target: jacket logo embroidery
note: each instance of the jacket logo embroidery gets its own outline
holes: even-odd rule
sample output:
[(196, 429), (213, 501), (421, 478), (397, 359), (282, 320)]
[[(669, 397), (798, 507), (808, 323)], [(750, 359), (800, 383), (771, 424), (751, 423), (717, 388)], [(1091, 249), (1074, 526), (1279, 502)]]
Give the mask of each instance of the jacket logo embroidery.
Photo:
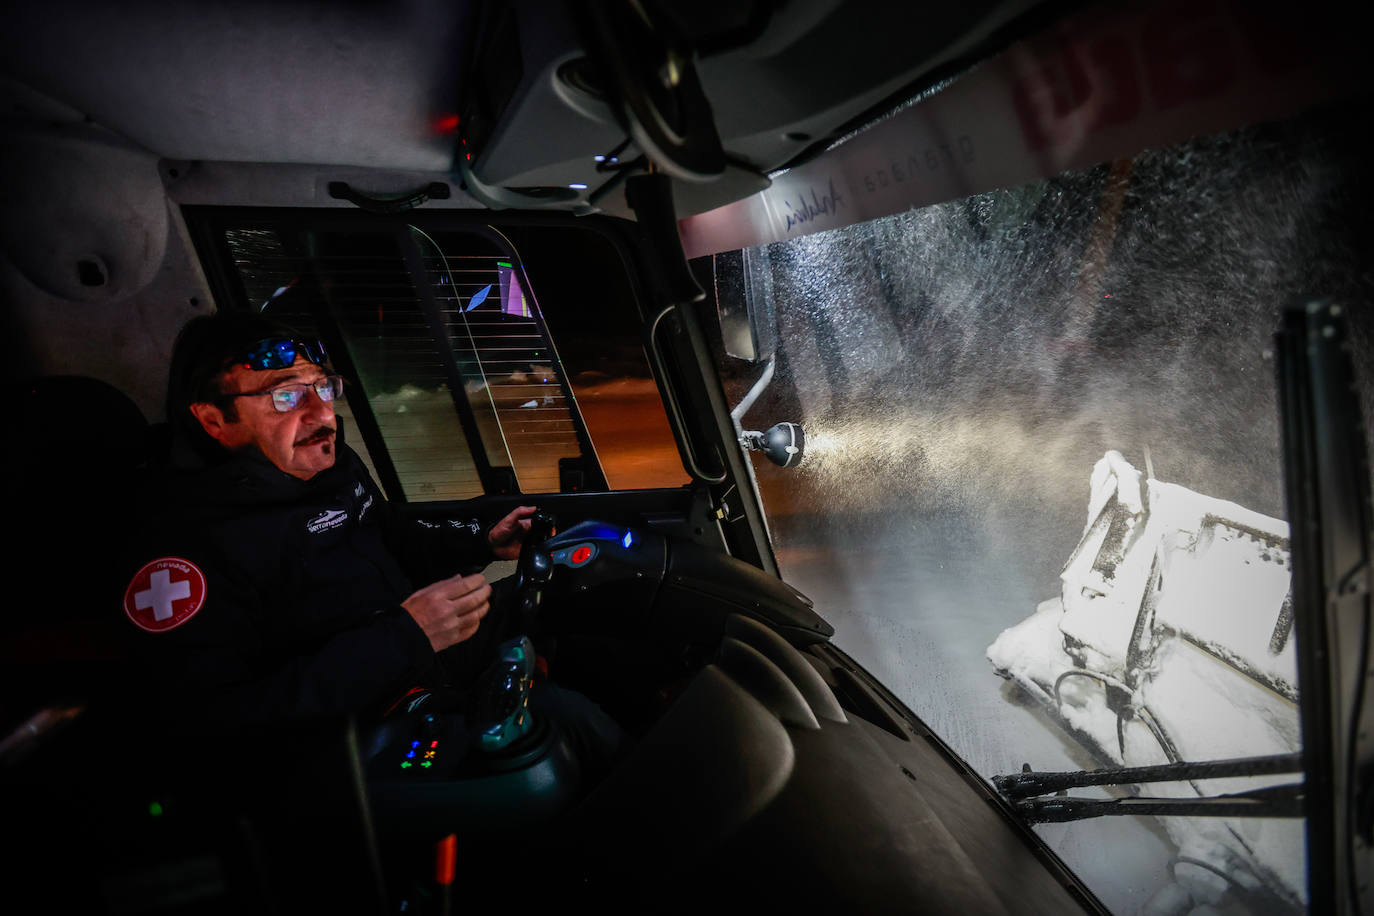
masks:
[(156, 633), (176, 628), (191, 619), (204, 605), (207, 594), (205, 574), (193, 563), (180, 557), (164, 557), (146, 564), (135, 574), (124, 595), (124, 609), (128, 618), (143, 630)]
[(341, 526), (347, 521), (348, 515), (344, 510), (326, 510), (307, 523), (307, 530), (311, 533), (318, 533)]

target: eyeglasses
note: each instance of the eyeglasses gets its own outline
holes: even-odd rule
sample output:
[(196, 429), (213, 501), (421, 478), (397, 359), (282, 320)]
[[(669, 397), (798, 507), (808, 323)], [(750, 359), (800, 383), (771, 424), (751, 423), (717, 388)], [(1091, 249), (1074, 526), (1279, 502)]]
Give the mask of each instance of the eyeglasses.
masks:
[(309, 390), (313, 389), (322, 402), (332, 402), (343, 393), (344, 380), (341, 376), (331, 375), (323, 378), (316, 382), (285, 385), (260, 391), (226, 395), (230, 398), (271, 396), (273, 408), (278, 412), (290, 412), (302, 406)]
[(288, 368), (293, 365), (299, 354), (322, 368), (325, 364), (327, 357), (323, 343), (317, 340), (309, 341), (280, 337), (261, 339), (253, 344), (231, 361), (236, 364), (242, 364), (245, 368), (262, 371)]

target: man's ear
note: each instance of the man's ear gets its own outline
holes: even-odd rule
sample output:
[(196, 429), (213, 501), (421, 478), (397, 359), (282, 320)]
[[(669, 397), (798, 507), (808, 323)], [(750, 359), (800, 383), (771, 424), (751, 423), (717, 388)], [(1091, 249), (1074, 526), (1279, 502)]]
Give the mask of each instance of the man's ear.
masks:
[(226, 428), (228, 423), (221, 408), (214, 404), (206, 402), (195, 402), (188, 407), (190, 411), (200, 423), (205, 432), (223, 446), (229, 447), (227, 440), (228, 432)]

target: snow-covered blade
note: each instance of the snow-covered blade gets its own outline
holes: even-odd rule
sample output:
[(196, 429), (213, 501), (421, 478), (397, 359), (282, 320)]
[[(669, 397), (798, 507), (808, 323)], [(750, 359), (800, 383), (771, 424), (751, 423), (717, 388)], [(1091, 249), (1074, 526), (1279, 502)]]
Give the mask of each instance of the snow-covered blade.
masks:
[[(1286, 522), (1143, 475), (1116, 452), (1108, 452), (1093, 468), (1089, 510), (1082, 538), (1063, 568), (1061, 596), (1042, 602), (1030, 618), (1002, 632), (986, 653), (997, 673), (1019, 684), (1107, 766), (1133, 766), (1296, 753), (1300, 748), (1288, 526)], [(1301, 820), (1171, 817), (1160, 820), (1183, 857), (1201, 862), (1247, 887), (1298, 905), (1305, 894)], [(1290, 775), (1179, 781), (1153, 787), (1150, 794), (1186, 798), (1245, 792), (1293, 780)]]

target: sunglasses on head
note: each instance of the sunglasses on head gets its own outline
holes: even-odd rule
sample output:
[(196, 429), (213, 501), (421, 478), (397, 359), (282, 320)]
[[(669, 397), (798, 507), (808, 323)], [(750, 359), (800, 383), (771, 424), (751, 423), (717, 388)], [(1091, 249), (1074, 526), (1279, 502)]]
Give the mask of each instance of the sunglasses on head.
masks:
[(257, 341), (236, 356), (232, 362), (253, 370), (270, 370), (290, 368), (298, 356), (302, 356), (317, 365), (324, 367), (327, 357), (323, 343), (317, 340), (312, 341), (300, 340), (284, 337), (273, 337)]

